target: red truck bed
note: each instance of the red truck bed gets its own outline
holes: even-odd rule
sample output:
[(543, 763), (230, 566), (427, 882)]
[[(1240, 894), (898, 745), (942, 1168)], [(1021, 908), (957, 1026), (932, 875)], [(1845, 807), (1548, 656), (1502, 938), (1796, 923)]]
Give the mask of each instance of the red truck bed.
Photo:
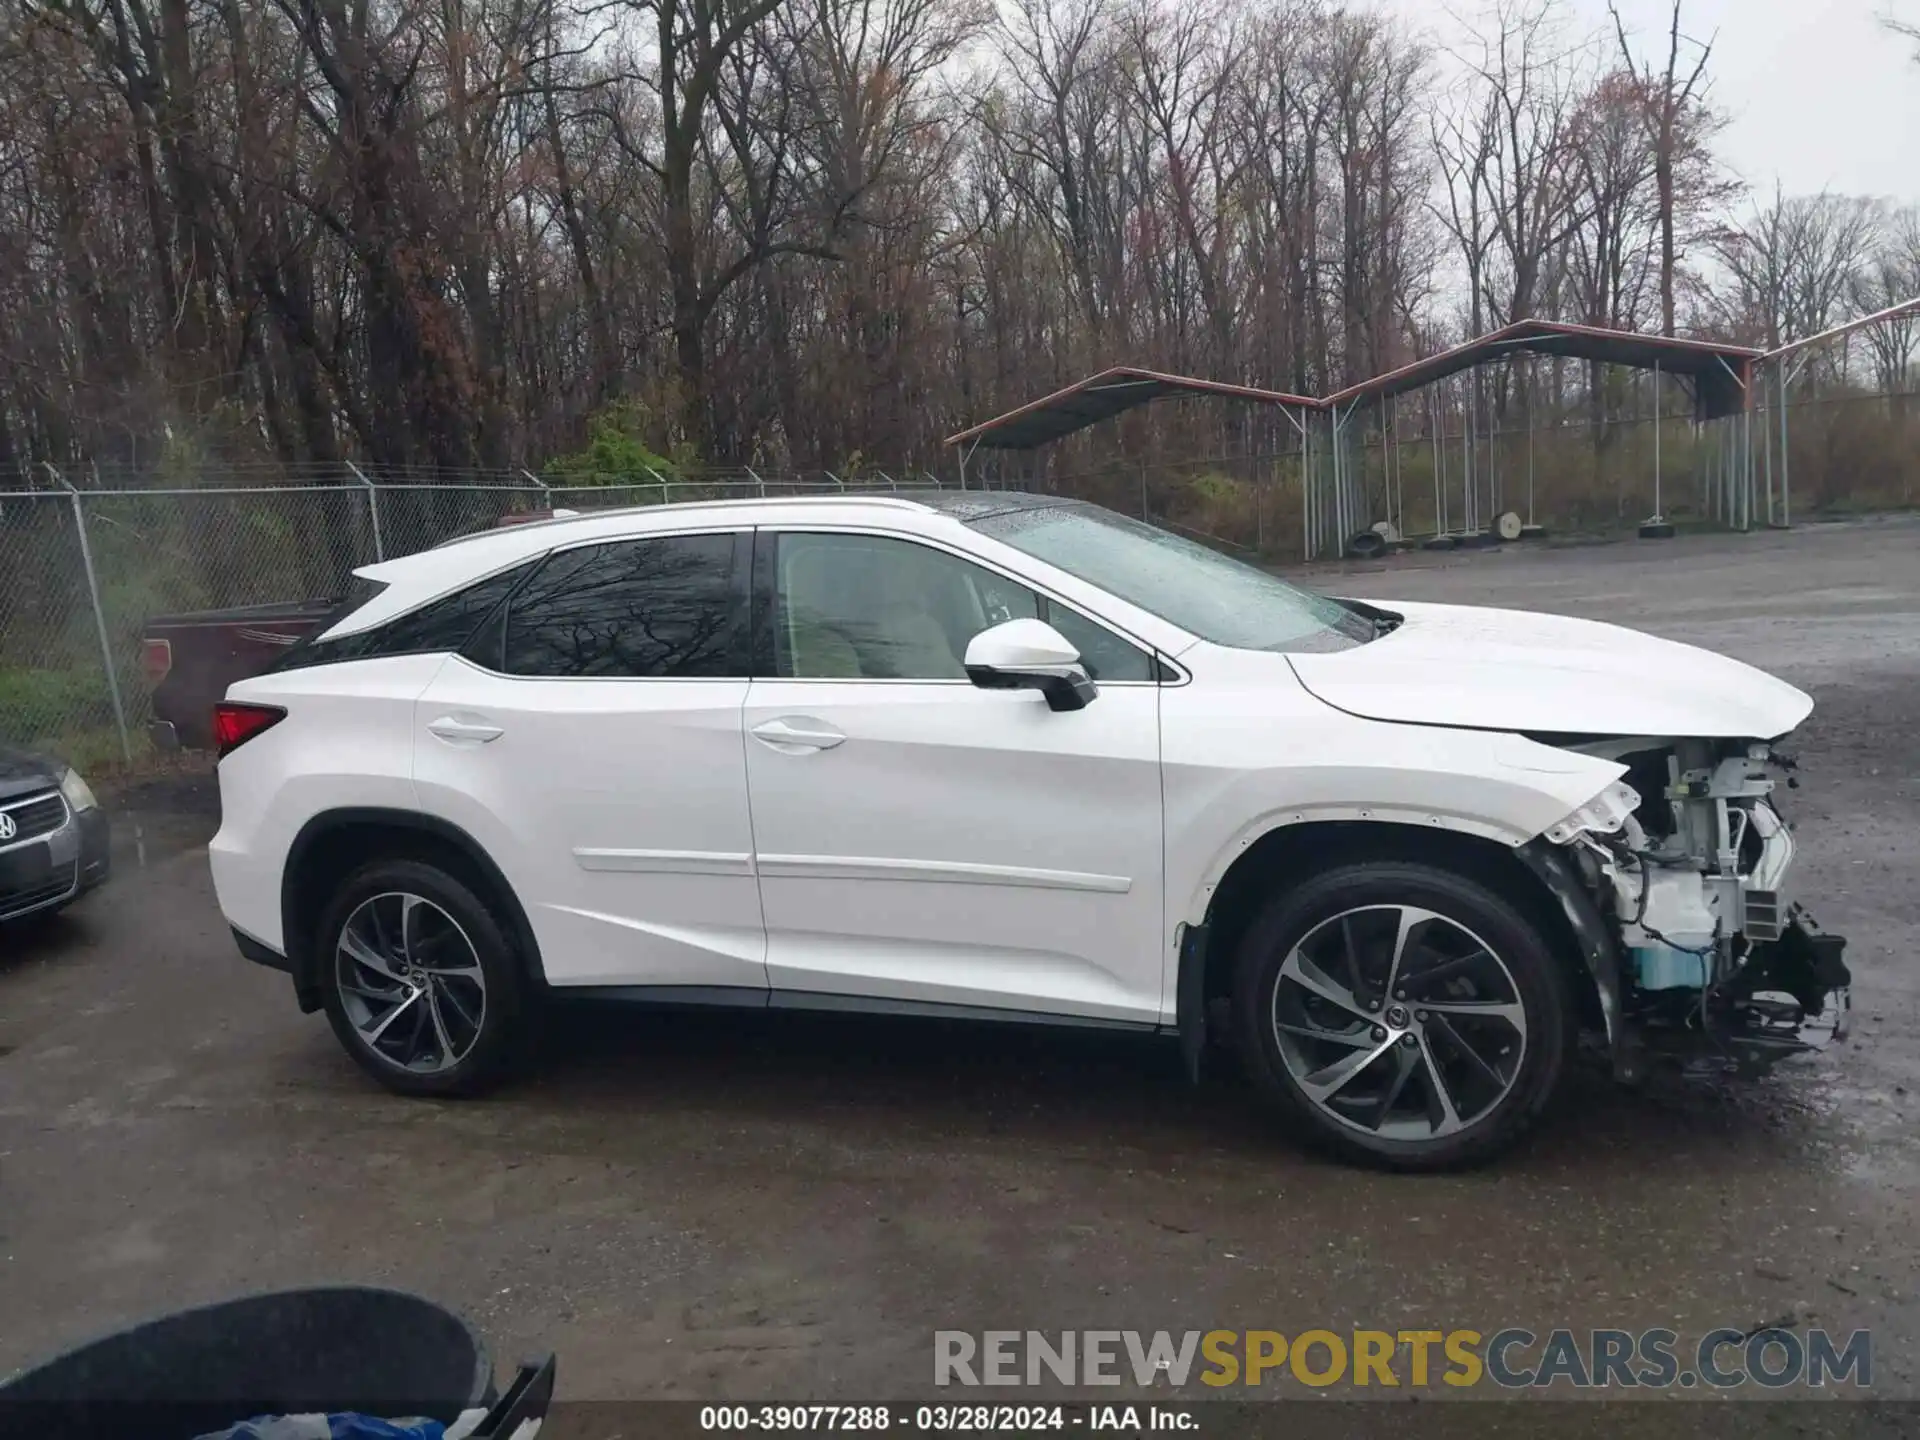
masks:
[(212, 748), (211, 710), (233, 682), (260, 673), (290, 647), (321, 627), (340, 602), (331, 598), (296, 602), (283, 602), (165, 615), (148, 621), (143, 638), (143, 667), (152, 692), (152, 709), (159, 741), (194, 748)]

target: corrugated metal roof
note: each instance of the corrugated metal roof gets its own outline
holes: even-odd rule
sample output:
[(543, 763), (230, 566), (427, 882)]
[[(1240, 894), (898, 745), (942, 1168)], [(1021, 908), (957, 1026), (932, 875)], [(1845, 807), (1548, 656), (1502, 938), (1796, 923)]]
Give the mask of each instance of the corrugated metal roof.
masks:
[(1685, 376), (1693, 380), (1704, 419), (1737, 412), (1744, 407), (1743, 379), (1747, 367), (1763, 353), (1750, 347), (1652, 335), (1543, 320), (1523, 320), (1328, 396), (1323, 404), (1342, 407), (1372, 402), (1418, 389), (1465, 370), (1516, 353), (1591, 360)]
[(1744, 409), (1746, 373), (1764, 352), (1750, 347), (1542, 320), (1524, 320), (1319, 399), (1124, 366), (1112, 368), (949, 437), (946, 445), (1016, 450), (1031, 449), (1158, 399), (1190, 395), (1238, 400), (1302, 410), (1355, 407), (1413, 391), (1460, 372), (1517, 353), (1600, 361), (1683, 376), (1691, 380), (1702, 419), (1718, 418)]
[(946, 444), (1017, 450), (1033, 448), (1157, 399), (1173, 396), (1197, 395), (1296, 408), (1314, 409), (1319, 402), (1307, 398), (1255, 388), (1126, 367), (1115, 367), (947, 438)]

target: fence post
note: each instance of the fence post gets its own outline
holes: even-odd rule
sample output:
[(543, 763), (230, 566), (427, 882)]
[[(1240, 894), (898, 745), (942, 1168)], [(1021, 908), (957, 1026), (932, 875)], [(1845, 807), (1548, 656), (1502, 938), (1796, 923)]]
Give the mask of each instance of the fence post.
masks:
[(366, 489), (376, 558), (376, 562), (383, 562), (385, 558), (380, 516), (376, 488), (371, 481), (357, 465), (348, 460), (347, 467)]
[(131, 765), (133, 759), (126, 715), (113, 656), (111, 641), (102, 603), (84, 517), (84, 509), (80, 493), (49, 463), (47, 469), (68, 494), (74, 518), (85, 575), (112, 706), (124, 759)]

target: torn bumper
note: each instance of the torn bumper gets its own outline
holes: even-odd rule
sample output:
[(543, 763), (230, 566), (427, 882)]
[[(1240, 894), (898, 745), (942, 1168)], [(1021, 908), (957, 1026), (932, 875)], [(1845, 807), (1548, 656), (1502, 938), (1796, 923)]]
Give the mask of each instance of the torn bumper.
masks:
[(1747, 912), (1754, 924), (1739, 936), (1731, 969), (1713, 971), (1702, 986), (1650, 990), (1641, 984), (1633, 953), (1623, 942), (1620, 920), (1608, 916), (1566, 850), (1542, 837), (1515, 850), (1561, 907), (1581, 964), (1593, 984), (1612, 1072), (1623, 1083), (1640, 1080), (1655, 1059), (1676, 1061), (1687, 1067), (1748, 1074), (1763, 1072), (1783, 1059), (1817, 1051), (1848, 1036), (1851, 974), (1844, 958), (1846, 938), (1816, 930), (1798, 906), (1769, 915), (1748, 891)]

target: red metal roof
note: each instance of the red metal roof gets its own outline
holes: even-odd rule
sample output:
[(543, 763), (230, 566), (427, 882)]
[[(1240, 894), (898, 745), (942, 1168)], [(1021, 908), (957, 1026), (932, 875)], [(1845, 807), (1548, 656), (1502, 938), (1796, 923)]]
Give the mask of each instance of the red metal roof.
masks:
[(1114, 367), (947, 438), (947, 445), (979, 445), (999, 449), (1030, 449), (1142, 405), (1167, 396), (1199, 395), (1304, 409), (1318, 408), (1319, 401), (1284, 393), (1122, 366)]
[(1152, 401), (1170, 396), (1200, 395), (1311, 410), (1371, 403), (1424, 387), (1458, 372), (1516, 353), (1587, 359), (1690, 377), (1704, 419), (1735, 413), (1744, 407), (1744, 376), (1764, 352), (1750, 347), (1529, 318), (1318, 399), (1124, 366), (1114, 367), (949, 437), (945, 444), (1028, 450)]
[(1528, 318), (1339, 391), (1321, 402), (1332, 407), (1378, 400), (1418, 389), (1451, 375), (1511, 354), (1524, 353), (1590, 360), (1689, 376), (1695, 381), (1700, 404), (1708, 419), (1740, 410), (1744, 406), (1743, 377), (1746, 367), (1764, 353), (1750, 347)]

